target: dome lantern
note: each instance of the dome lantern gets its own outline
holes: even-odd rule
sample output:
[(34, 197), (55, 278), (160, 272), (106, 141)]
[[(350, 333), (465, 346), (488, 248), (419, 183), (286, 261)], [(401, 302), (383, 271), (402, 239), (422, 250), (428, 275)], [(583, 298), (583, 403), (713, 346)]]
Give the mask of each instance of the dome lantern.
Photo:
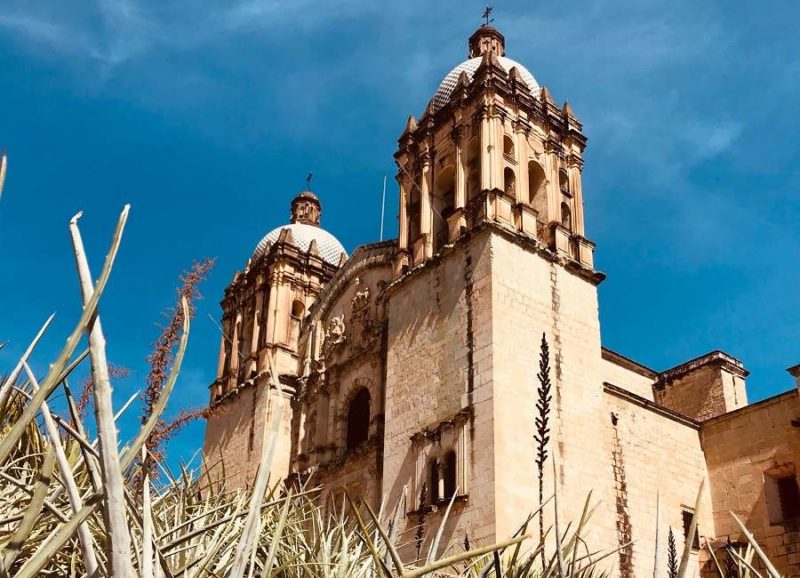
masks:
[(505, 56), (504, 37), (498, 30), (491, 26), (484, 24), (478, 28), (469, 39), (469, 58), (475, 58), (480, 57), (487, 52), (491, 52), (500, 57)]
[(294, 224), (298, 223), (320, 227), (321, 204), (317, 196), (312, 191), (303, 191), (296, 196), (292, 201), (291, 206), (291, 223)]

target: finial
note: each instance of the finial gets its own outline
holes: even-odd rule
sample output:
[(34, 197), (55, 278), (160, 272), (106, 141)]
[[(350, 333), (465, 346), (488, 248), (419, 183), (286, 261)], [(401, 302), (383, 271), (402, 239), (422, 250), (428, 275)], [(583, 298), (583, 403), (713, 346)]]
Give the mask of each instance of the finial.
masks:
[(482, 17), (485, 21), (484, 25), (488, 27), (490, 23), (494, 21), (494, 18), (491, 18), (491, 14), (493, 10), (492, 6), (487, 5), (482, 15)]
[(313, 173), (309, 172), (305, 180), (306, 184), (306, 190), (311, 191), (312, 191), (311, 185), (313, 178)]

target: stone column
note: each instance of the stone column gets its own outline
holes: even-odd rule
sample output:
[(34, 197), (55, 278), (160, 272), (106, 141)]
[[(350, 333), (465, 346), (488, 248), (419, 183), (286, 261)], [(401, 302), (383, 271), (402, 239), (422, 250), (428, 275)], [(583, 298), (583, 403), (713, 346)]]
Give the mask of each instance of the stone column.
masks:
[(235, 318), (232, 338), (231, 353), (231, 364), (230, 362), (231, 375), (238, 377), (238, 370), (240, 362), (240, 351), (241, 349), (239, 341), (240, 328), (242, 320), (241, 313), (237, 313)]
[(261, 325), (261, 311), (263, 300), (263, 292), (257, 289), (256, 294), (256, 300), (252, 322), (251, 341), (248, 345), (250, 354), (255, 355), (258, 350), (259, 337)]
[(517, 172), (517, 184), (516, 199), (518, 203), (528, 202), (529, 198), (529, 176), (528, 172), (529, 152), (527, 133), (524, 128), (516, 122), (514, 127), (516, 139), (516, 157), (518, 169)]
[(480, 141), (481, 150), (480, 151), (480, 186), (481, 190), (486, 190), (491, 188), (491, 168), (492, 164), (491, 159), (491, 129), (488, 109), (485, 108), (480, 111), (481, 118)]
[(547, 193), (547, 215), (542, 219), (546, 223), (555, 222), (560, 222), (560, 202), (561, 195), (559, 183), (559, 170), (557, 153), (547, 146), (544, 157), (545, 161), (544, 169), (548, 180)]
[(431, 167), (432, 163), (432, 156), (428, 150), (421, 155), (421, 197), (420, 232), (425, 244), (424, 253), (424, 258), (430, 257), (432, 253), (432, 209), (431, 205), (432, 175)]
[(396, 178), (399, 185), (400, 191), (399, 224), (398, 243), (401, 250), (408, 248), (408, 235), (409, 231), (408, 222), (408, 206), (409, 198), (408, 181), (406, 176), (398, 174)]
[(223, 374), (225, 361), (225, 355), (226, 335), (223, 333), (220, 340), (220, 347), (219, 351), (218, 360), (217, 379), (221, 378)]
[(265, 337), (265, 344), (269, 345), (273, 345), (275, 340), (275, 312), (277, 304), (277, 282), (278, 276), (273, 273), (270, 277), (269, 296), (267, 314), (267, 319), (265, 325), (266, 334)]
[(465, 207), (466, 199), (466, 157), (464, 149), (465, 147), (465, 130), (461, 127), (456, 127), (453, 132), (453, 139), (455, 151), (455, 191), (454, 208), (457, 210)]
[(573, 233), (577, 235), (584, 236), (585, 232), (584, 221), (583, 202), (581, 182), (581, 173), (578, 165), (571, 163), (568, 169), (569, 182), (570, 190), (572, 194), (572, 207)]

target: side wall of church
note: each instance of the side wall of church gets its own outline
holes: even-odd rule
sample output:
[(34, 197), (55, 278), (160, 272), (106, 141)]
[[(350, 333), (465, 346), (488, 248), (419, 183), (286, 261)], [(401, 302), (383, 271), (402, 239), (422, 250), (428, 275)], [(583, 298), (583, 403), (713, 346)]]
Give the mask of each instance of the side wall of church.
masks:
[[(405, 557), (415, 558), (414, 527), (420, 520), (419, 497), (424, 482), (430, 491), (425, 459), (445, 449), (455, 449), (459, 463), (459, 493), (468, 495), (468, 502), (460, 501), (455, 504), (442, 543), (462, 543), (466, 534), (472, 544), (491, 542), (494, 537), (495, 506), (493, 492), (495, 470), (492, 452), (494, 432), (491, 390), (492, 356), (491, 343), (492, 331), (491, 256), (489, 236), (484, 234), (458, 245), (443, 255), (438, 263), (415, 272), (391, 290), (388, 306), (386, 413), (384, 457), (384, 490), (390, 508), (404, 497), (406, 518)], [(429, 531), (438, 525), (441, 514), (435, 511), (422, 516)], [(459, 426), (449, 426), (465, 408), (470, 412), (467, 424)], [(424, 431), (441, 433), (426, 439)], [(411, 442), (414, 436), (421, 438), (419, 443)]]
[[(660, 511), (659, 532), (663, 576), (666, 576), (666, 547), (669, 528), (674, 532), (678, 556), (682, 554), (685, 542), (683, 512), (693, 512), (697, 494), (701, 482), (706, 476), (705, 458), (701, 449), (699, 431), (696, 425), (653, 408), (649, 408), (625, 395), (607, 391), (604, 397), (606, 410), (604, 424), (607, 438), (611, 445), (603, 477), (611, 477), (614, 490), (610, 511), (602, 512), (603, 523), (615, 522), (612, 534), (616, 536), (617, 548), (633, 541), (631, 546), (623, 548), (615, 559), (615, 572), (624, 577), (652, 575), (655, 550), (657, 504)], [(706, 481), (702, 499), (698, 528), (701, 538), (714, 535), (714, 526), (710, 503), (710, 492)], [(692, 548), (690, 562), (697, 569), (699, 551)], [(690, 568), (689, 575), (695, 575), (695, 571)]]
[(800, 416), (800, 399), (796, 389), (705, 422), (702, 428), (701, 438), (708, 465), (717, 538), (723, 542), (729, 536), (733, 542), (743, 539), (730, 512), (735, 513), (753, 534), (782, 575), (791, 576), (800, 575), (800, 522), (797, 518), (785, 519), (789, 513), (782, 508), (782, 498), (777, 486), (777, 480), (786, 477), (797, 481), (797, 471), (800, 466), (800, 434), (792, 422)]

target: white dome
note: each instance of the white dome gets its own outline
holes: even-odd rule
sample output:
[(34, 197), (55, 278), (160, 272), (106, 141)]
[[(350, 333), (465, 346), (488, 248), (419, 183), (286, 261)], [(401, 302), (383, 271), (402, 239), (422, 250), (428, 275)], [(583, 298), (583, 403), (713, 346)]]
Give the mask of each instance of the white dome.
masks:
[[(465, 61), (457, 66), (448, 73), (443, 80), (436, 91), (433, 98), (433, 110), (436, 111), (443, 107), (449, 100), (456, 86), (461, 72), (465, 71), (471, 81), (482, 60), (480, 56)], [(528, 87), (534, 97), (538, 97), (540, 87), (530, 71), (525, 67), (519, 63), (507, 57), (502, 56), (498, 58), (500, 65), (508, 74), (512, 68), (516, 67), (522, 79)]]
[(253, 260), (260, 258), (279, 237), (283, 229), (289, 229), (291, 232), (293, 244), (302, 251), (307, 251), (312, 241), (316, 240), (320, 257), (325, 261), (331, 264), (338, 265), (342, 253), (346, 254), (344, 247), (332, 234), (317, 226), (299, 223), (285, 225), (274, 229), (261, 239), (253, 254)]

